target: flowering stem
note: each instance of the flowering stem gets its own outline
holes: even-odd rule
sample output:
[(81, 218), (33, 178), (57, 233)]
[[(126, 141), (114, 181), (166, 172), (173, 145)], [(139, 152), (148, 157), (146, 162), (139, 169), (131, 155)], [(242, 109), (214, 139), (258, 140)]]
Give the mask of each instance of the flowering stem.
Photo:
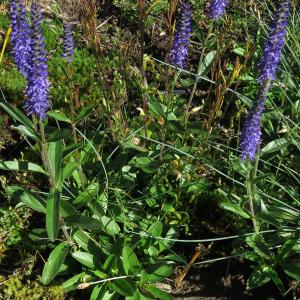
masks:
[[(71, 116), (71, 124), (72, 130), (73, 140), (75, 144), (78, 144), (78, 139), (76, 129), (76, 124), (74, 112), (74, 99), (73, 94), (74, 86), (71, 79), (72, 75), (72, 70), (71, 66), (68, 66), (68, 74), (70, 79), (71, 85), (71, 98), (69, 102), (70, 106)], [(78, 150), (78, 148), (75, 152), (75, 157), (78, 169), (81, 184), (81, 188), (83, 189), (85, 185), (85, 178), (80, 161), (80, 154)]]
[(172, 104), (172, 102), (171, 100), (173, 96), (175, 86), (180, 76), (181, 72), (181, 70), (177, 68), (176, 67), (176, 72), (174, 75), (174, 77), (171, 86), (167, 92), (166, 103), (165, 102), (167, 109), (165, 114), (165, 118), (163, 126), (162, 138), (163, 144), (160, 150), (160, 155), (159, 155), (161, 163), (163, 159), (163, 154), (162, 156), (165, 146), (166, 136), (166, 132), (168, 120), (168, 115), (171, 110), (170, 104)]
[(191, 105), (196, 89), (197, 85), (199, 81), (199, 77), (201, 72), (201, 68), (204, 56), (206, 50), (206, 46), (207, 44), (212, 31), (213, 26), (213, 22), (210, 22), (210, 23), (207, 34), (205, 38), (202, 50), (200, 56), (198, 64), (197, 72), (193, 87), (187, 104), (185, 112), (185, 123), (187, 123), (189, 114), (189, 109)]
[(251, 162), (249, 158), (248, 157), (246, 164), (247, 171), (246, 176), (246, 183), (247, 195), (249, 199), (250, 212), (253, 224), (254, 231), (257, 233), (258, 231), (258, 229), (256, 221), (254, 205), (254, 198), (251, 179)]
[(141, 76), (142, 84), (141, 82), (142, 92), (143, 103), (144, 119), (144, 133), (146, 138), (147, 136), (147, 119), (148, 121), (147, 112), (147, 98), (145, 89), (147, 88), (147, 84), (146, 79), (144, 65), (144, 23), (145, 13), (144, 8), (145, 10), (145, 4), (144, 0), (139, 0), (139, 25), (140, 45), (141, 49), (140, 50), (140, 68)]
[[(52, 170), (47, 151), (47, 146), (44, 128), (44, 125), (41, 119), (39, 119), (39, 126), (41, 138), (41, 139), (42, 159), (44, 164), (44, 166), (48, 173), (49, 177), (50, 185), (52, 189), (55, 189), (56, 187), (56, 183)], [(73, 244), (69, 234), (68, 233), (66, 228), (63, 224), (62, 218), (60, 216), (61, 222), (61, 228), (68, 243)]]
[(41, 119), (39, 119), (39, 126), (41, 139), (41, 143), (42, 157), (44, 165), (48, 173), (50, 182), (51, 188), (55, 188), (56, 186), (55, 180), (53, 174), (50, 162), (48, 156), (47, 150), (47, 146), (44, 128), (44, 125)]
[[(260, 157), (259, 152), (259, 148), (258, 146), (257, 153), (254, 166), (253, 177), (253, 182), (256, 179), (257, 175), (259, 161)], [(256, 185), (257, 184), (253, 183), (253, 194), (257, 193), (256, 192)]]

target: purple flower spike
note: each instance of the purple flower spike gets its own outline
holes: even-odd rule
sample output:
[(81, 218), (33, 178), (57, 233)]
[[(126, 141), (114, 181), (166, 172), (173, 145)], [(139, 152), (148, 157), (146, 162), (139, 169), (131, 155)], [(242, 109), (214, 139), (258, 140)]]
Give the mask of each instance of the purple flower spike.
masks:
[(216, 20), (220, 18), (225, 14), (226, 10), (225, 10), (227, 5), (229, 4), (229, 0), (212, 0), (210, 4), (208, 5), (209, 13), (208, 13), (210, 18), (213, 20)]
[(12, 30), (11, 34), (12, 50), (14, 58), (15, 63), (17, 68), (27, 80), (29, 69), (29, 64), (28, 62), (30, 50), (30, 38), (29, 27), (26, 18), (26, 11), (25, 6), (22, 0), (12, 0), (10, 6), (11, 26)]
[(39, 4), (33, 3), (31, 7), (31, 49), (29, 62), (31, 67), (28, 78), (28, 83), (26, 89), (27, 100), (24, 106), (27, 111), (29, 115), (33, 114), (42, 120), (46, 118), (46, 113), (50, 106), (48, 99), (48, 93), (50, 85), (48, 80), (47, 63), (45, 45), (44, 38), (42, 32), (42, 16), (41, 9)]
[(72, 24), (68, 23), (64, 25), (63, 44), (63, 52), (64, 50), (62, 57), (67, 59), (68, 63), (71, 63), (73, 59), (74, 53), (74, 42), (73, 37)]
[(284, 40), (286, 32), (286, 27), (288, 23), (288, 19), (290, 6), (290, 0), (286, 0), (280, 2), (278, 9), (274, 17), (270, 32), (268, 41), (266, 42), (262, 56), (259, 63), (259, 74), (258, 81), (263, 84), (267, 79), (273, 80), (275, 79), (276, 73), (280, 60), (282, 49), (284, 44)]
[(261, 89), (257, 99), (256, 104), (252, 108), (247, 117), (241, 134), (241, 140), (240, 147), (242, 151), (241, 158), (244, 160), (248, 159), (253, 160), (255, 157), (257, 151), (260, 144), (261, 132), (261, 118), (264, 107), (265, 101), (266, 101), (270, 86), (270, 82), (267, 82)]
[(191, 27), (191, 9), (190, 4), (183, 3), (181, 9), (181, 15), (180, 20), (176, 29), (176, 34), (175, 34), (173, 46), (170, 52), (169, 57), (170, 63), (179, 68), (184, 68), (186, 63), (190, 43)]

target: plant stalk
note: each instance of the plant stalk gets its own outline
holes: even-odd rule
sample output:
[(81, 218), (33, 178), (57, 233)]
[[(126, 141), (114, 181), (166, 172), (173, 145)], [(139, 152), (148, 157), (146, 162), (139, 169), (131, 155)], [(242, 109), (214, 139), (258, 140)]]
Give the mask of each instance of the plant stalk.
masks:
[(247, 171), (246, 176), (246, 183), (247, 195), (249, 199), (250, 212), (253, 224), (254, 231), (257, 233), (258, 233), (258, 229), (256, 221), (254, 205), (254, 200), (252, 187), (251, 176), (251, 165), (250, 160), (248, 157), (246, 164)]
[(201, 71), (201, 68), (204, 56), (206, 49), (207, 44), (212, 31), (213, 26), (213, 22), (212, 21), (209, 25), (208, 31), (204, 41), (203, 47), (201, 52), (198, 64), (197, 72), (193, 87), (187, 104), (185, 112), (185, 119), (187, 123), (189, 115), (189, 110), (195, 93), (199, 79)]

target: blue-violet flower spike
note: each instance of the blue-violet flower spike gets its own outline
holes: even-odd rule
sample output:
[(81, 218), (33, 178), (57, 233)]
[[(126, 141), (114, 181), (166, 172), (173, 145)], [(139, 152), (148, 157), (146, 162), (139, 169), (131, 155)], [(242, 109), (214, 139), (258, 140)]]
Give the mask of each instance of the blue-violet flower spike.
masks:
[(67, 59), (68, 63), (71, 63), (73, 59), (74, 53), (74, 42), (73, 37), (72, 24), (68, 23), (67, 22), (64, 26), (63, 43), (63, 53), (62, 57)]
[(229, 3), (229, 0), (211, 0), (210, 4), (208, 6), (209, 11), (208, 13), (209, 17), (213, 20), (216, 20), (220, 18), (224, 15), (226, 11), (226, 7)]
[(278, 9), (273, 19), (273, 23), (270, 30), (269, 38), (265, 44), (262, 56), (259, 63), (259, 72), (258, 81), (263, 84), (267, 79), (273, 80), (275, 79), (276, 73), (280, 60), (282, 49), (284, 44), (284, 40), (286, 32), (286, 27), (288, 23), (288, 19), (290, 7), (290, 0), (285, 0), (280, 2)]
[(50, 106), (48, 99), (48, 94), (50, 85), (48, 80), (47, 63), (45, 46), (44, 37), (42, 31), (42, 15), (40, 5), (34, 2), (31, 7), (31, 48), (30, 57), (29, 61), (31, 66), (29, 74), (28, 79), (26, 90), (27, 101), (26, 101), (24, 106), (27, 111), (29, 115), (33, 114), (41, 120), (45, 119), (47, 111)]
[(190, 43), (191, 27), (191, 9), (190, 4), (183, 3), (181, 9), (181, 14), (174, 38), (173, 46), (171, 50), (169, 55), (169, 59), (170, 63), (179, 68), (185, 68), (186, 60), (188, 56), (188, 52)]
[(15, 63), (18, 69), (23, 76), (27, 79), (28, 74), (29, 70), (29, 62), (28, 62), (30, 50), (30, 39), (29, 26), (26, 19), (26, 9), (23, 0), (12, 0), (10, 7), (10, 15), (11, 19), (10, 24), (12, 30), (11, 34), (12, 50), (14, 58)]
[(242, 151), (241, 158), (244, 160), (248, 159), (252, 160), (255, 158), (257, 150), (260, 144), (261, 134), (261, 118), (264, 107), (265, 101), (266, 101), (270, 86), (270, 81), (267, 81), (265, 85), (261, 89), (259, 94), (258, 94), (256, 102), (250, 111), (247, 117), (241, 134), (241, 138), (240, 147)]

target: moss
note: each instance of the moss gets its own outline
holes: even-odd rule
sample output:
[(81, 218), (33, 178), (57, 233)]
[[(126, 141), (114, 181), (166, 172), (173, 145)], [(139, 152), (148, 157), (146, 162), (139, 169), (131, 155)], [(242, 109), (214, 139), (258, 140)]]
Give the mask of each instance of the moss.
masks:
[(1, 292), (6, 297), (3, 299), (12, 300), (21, 300), (25, 299), (36, 300), (61, 300), (65, 299), (63, 290), (60, 286), (56, 285), (51, 286), (47, 287), (43, 285), (37, 281), (33, 281), (24, 279), (24, 277), (20, 276), (17, 277), (11, 276), (8, 279), (3, 281), (2, 291), (0, 289), (0, 298), (2, 297)]

